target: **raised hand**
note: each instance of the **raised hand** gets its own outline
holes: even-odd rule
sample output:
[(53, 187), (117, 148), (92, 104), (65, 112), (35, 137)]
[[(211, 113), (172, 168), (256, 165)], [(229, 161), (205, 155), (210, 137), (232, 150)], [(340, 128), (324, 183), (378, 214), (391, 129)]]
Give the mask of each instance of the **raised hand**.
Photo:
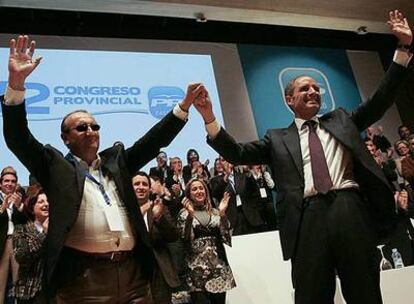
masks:
[(12, 89), (17, 90), (24, 90), (24, 84), (25, 80), (33, 71), (39, 64), (42, 58), (43, 57), (39, 57), (33, 60), (33, 55), (35, 50), (36, 44), (33, 40), (29, 43), (29, 38), (26, 34), (25, 36), (20, 35), (17, 40), (11, 39), (9, 43), (10, 50), (8, 67), (9, 71), (9, 85)]
[(393, 34), (398, 38), (400, 44), (404, 46), (406, 46), (411, 45), (413, 37), (412, 32), (407, 20), (401, 12), (397, 10), (393, 11), (389, 11), (389, 19), (387, 22), (388, 25)]
[(180, 106), (183, 110), (188, 111), (188, 110), (193, 103), (195, 103), (196, 100), (200, 98), (204, 98), (205, 93), (206, 95), (206, 90), (203, 84), (201, 83), (188, 84), (186, 96), (184, 98), (180, 103)]
[(194, 105), (199, 113), (200, 113), (205, 123), (205, 124), (209, 124), (215, 120), (215, 116), (213, 112), (212, 105), (210, 98), (208, 94), (207, 90), (205, 90), (205, 94), (194, 103)]
[(183, 197), (182, 203), (184, 207), (192, 217), (194, 214), (194, 209), (192, 205), (190, 200), (186, 197), (184, 199)]
[(226, 211), (227, 210), (230, 197), (229, 191), (228, 193), (227, 190), (224, 194), (222, 199), (218, 207), (220, 216), (224, 216)]
[(42, 224), (43, 229), (43, 233), (47, 234), (48, 230), (49, 222), (49, 218), (50, 217), (46, 218), (44, 222)]

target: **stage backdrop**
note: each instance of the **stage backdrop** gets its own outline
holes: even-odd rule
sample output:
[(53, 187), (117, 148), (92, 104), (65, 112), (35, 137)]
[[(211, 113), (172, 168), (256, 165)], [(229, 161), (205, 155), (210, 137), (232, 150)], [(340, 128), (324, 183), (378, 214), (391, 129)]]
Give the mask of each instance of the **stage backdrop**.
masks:
[(339, 107), (349, 110), (355, 108), (361, 100), (349, 61), (345, 50), (290, 47), (283, 47), (256, 45), (239, 45), (238, 48), (250, 99), (259, 137), (262, 137), (269, 128), (287, 127), (292, 121), (293, 114), (285, 102), (284, 95), (284, 87), (292, 78), (302, 75), (309, 75), (316, 79), (321, 88), (323, 104), (319, 114), (323, 114)]
[[(51, 144), (63, 152), (67, 151), (60, 138), (60, 123), (65, 114), (78, 109), (85, 109), (92, 113), (101, 127), (101, 150), (111, 145), (120, 140), (128, 147), (139, 138), (171, 110), (185, 96), (188, 84), (192, 82), (202, 82), (208, 87), (220, 122), (224, 125), (211, 54), (199, 54), (156, 52), (110, 51), (98, 50), (56, 49), (45, 49), (39, 48), (36, 55), (45, 57), (38, 68), (29, 78), (26, 84), (26, 104), (30, 130), (40, 142)], [(186, 151), (190, 148), (197, 148), (203, 161), (209, 158), (212, 163), (217, 155), (205, 142), (206, 134), (203, 121), (193, 108), (190, 114), (191, 118), (184, 129), (173, 143), (165, 149), (169, 156), (180, 156), (185, 164)], [(1, 150), (1, 167), (11, 165), (17, 169), (22, 184), (26, 186), (28, 172), (6, 147), (3, 136), (1, 136), (0, 144)], [(7, 68), (0, 70), (0, 93), (3, 94), (7, 85)], [(0, 60), (7, 67), (8, 48), (0, 48)]]

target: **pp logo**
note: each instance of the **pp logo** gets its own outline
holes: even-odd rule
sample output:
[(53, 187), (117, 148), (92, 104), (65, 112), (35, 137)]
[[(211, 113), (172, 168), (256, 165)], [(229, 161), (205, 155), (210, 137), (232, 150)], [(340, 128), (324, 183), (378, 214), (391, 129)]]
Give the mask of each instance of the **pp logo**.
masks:
[(178, 87), (164, 86), (159, 86), (157, 87), (153, 87), (149, 90), (148, 95), (149, 105), (149, 109), (152, 116), (158, 119), (162, 118), (179, 102), (185, 97), (185, 93), (182, 89)]
[(335, 102), (330, 85), (328, 79), (324, 73), (317, 69), (313, 68), (288, 67), (282, 70), (279, 74), (278, 79), (283, 98), (288, 109), (292, 112), (286, 102), (284, 91), (287, 84), (293, 79), (299, 76), (308, 76), (316, 80), (320, 88), (321, 100), (322, 102), (320, 110), (318, 115), (320, 116), (335, 109)]
[[(40, 83), (35, 83), (29, 82), (25, 83), (26, 91), (26, 96), (25, 100), (26, 106), (26, 110), (28, 114), (50, 114), (50, 108), (47, 106), (39, 106), (34, 104), (45, 101), (49, 98), (50, 92), (49, 88), (45, 85)], [(7, 85), (7, 81), (2, 81), (0, 84), (0, 92), (5, 92)]]

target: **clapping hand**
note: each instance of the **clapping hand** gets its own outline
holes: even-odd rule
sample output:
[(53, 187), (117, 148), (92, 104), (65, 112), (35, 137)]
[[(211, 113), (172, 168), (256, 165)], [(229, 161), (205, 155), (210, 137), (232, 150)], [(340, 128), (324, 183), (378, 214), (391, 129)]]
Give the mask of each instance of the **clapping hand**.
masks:
[(6, 195), (1, 206), (0, 207), (0, 213), (2, 213), (9, 207), (11, 200), (10, 201), (11, 194), (7, 194), (9, 195)]
[(228, 203), (229, 203), (230, 196), (229, 192), (225, 191), (222, 199), (219, 205), (218, 210), (219, 208), (219, 213), (221, 217), (225, 216), (225, 213), (228, 207)]
[(161, 198), (156, 198), (153, 203), (153, 208), (152, 210), (154, 219), (157, 221), (158, 220), (162, 217), (164, 210), (165, 206), (163, 203)]
[(406, 210), (408, 209), (408, 192), (405, 190), (403, 190), (399, 192), (398, 191), (396, 196), (398, 205), (401, 209)]
[(49, 218), (50, 217), (46, 218), (44, 222), (42, 224), (43, 229), (43, 233), (47, 234), (48, 230), (49, 222)]
[(22, 194), (18, 192), (14, 192), (14, 193), (10, 195), (9, 200), (9, 204), (15, 204), (13, 205), (17, 208), (20, 208), (22, 200)]
[(10, 50), (8, 67), (9, 71), (9, 85), (12, 89), (17, 90), (24, 91), (24, 84), (25, 80), (33, 71), (39, 64), (42, 58), (40, 57), (33, 59), (33, 55), (35, 50), (36, 44), (34, 40), (29, 42), (29, 37), (26, 35), (23, 36), (21, 35), (17, 38), (17, 42), (15, 39), (11, 39), (9, 43)]
[(173, 184), (171, 188), (175, 196), (179, 196), (181, 192), (181, 188), (180, 184)]
[(184, 207), (188, 212), (192, 217), (194, 214), (194, 209), (192, 205), (190, 200), (186, 197), (182, 200), (182, 203)]
[(389, 19), (387, 22), (388, 25), (393, 34), (399, 39), (399, 44), (406, 46), (411, 45), (412, 41), (412, 32), (409, 25), (407, 20), (401, 12), (397, 10), (393, 11), (389, 11)]

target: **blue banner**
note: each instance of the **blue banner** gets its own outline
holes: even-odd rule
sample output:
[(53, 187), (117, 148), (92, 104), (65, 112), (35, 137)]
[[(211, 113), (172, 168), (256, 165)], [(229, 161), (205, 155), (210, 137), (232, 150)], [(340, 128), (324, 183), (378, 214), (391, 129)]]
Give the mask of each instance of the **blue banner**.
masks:
[(285, 102), (284, 89), (287, 83), (292, 79), (301, 75), (309, 75), (317, 81), (321, 88), (322, 103), (320, 115), (339, 107), (350, 110), (356, 107), (360, 102), (360, 97), (350, 64), (345, 50), (271, 46), (255, 45), (239, 45), (238, 47), (247, 87), (259, 137), (263, 136), (267, 129), (286, 127), (293, 121), (293, 113)]

